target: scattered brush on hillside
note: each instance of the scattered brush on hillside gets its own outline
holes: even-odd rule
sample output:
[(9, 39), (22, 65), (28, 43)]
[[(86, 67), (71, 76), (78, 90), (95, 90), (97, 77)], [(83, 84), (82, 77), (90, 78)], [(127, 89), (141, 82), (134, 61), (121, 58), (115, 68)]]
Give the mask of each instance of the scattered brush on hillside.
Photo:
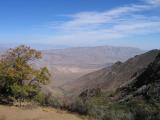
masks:
[[(77, 112), (83, 115), (87, 115), (95, 118), (99, 120), (160, 120), (160, 113), (159, 115), (160, 108), (153, 104), (141, 99), (135, 98), (129, 101), (125, 102), (112, 101), (112, 100), (109, 96), (105, 96), (105, 92), (103, 95), (91, 97), (86, 100), (86, 99), (84, 100), (83, 98), (79, 97), (72, 103), (69, 109), (69, 110), (73, 112)], [(157, 104), (159, 104), (158, 102)]]
[(148, 67), (144, 69), (139, 73), (138, 73), (130, 80), (115, 91), (116, 92), (110, 93), (102, 92), (99, 88), (95, 89), (90, 89), (86, 90), (80, 94), (78, 98), (72, 103), (69, 109), (70, 110), (75, 112), (79, 112), (81, 114), (88, 115), (96, 118), (100, 120), (160, 120), (160, 54), (158, 54), (156, 58)]

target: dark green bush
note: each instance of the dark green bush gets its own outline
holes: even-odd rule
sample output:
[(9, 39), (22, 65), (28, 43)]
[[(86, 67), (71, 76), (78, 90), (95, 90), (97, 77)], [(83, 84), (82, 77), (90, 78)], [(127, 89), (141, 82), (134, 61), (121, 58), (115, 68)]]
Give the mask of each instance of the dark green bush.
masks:
[(71, 104), (69, 109), (71, 110), (69, 111), (76, 112), (77, 112), (81, 114), (86, 115), (88, 114), (88, 110), (87, 106), (82, 99), (78, 98), (76, 98), (74, 102)]
[(35, 96), (34, 96), (33, 100), (41, 105), (45, 105), (45, 94), (40, 92)]
[(108, 110), (110, 111), (106, 112), (102, 119), (103, 120), (134, 120), (134, 118), (132, 114), (132, 113), (127, 112), (127, 113), (123, 111), (119, 110), (118, 111), (114, 110)]
[(61, 100), (55, 97), (51, 96), (49, 97), (47, 97), (45, 102), (47, 106), (50, 106), (56, 108), (62, 108), (63, 107), (63, 103), (60, 101)]
[(146, 102), (147, 101), (140, 100), (130, 101), (122, 103), (108, 101), (102, 97), (93, 97), (87, 100), (83, 101), (81, 98), (77, 98), (70, 107), (70, 109), (69, 110), (73, 112), (77, 112), (81, 114), (90, 116), (95, 118), (99, 120), (160, 120), (160, 114), (159, 109), (155, 106)]
[(160, 120), (160, 112), (158, 111), (148, 111), (144, 109), (140, 108), (138, 109), (137, 109), (133, 112), (134, 120)]

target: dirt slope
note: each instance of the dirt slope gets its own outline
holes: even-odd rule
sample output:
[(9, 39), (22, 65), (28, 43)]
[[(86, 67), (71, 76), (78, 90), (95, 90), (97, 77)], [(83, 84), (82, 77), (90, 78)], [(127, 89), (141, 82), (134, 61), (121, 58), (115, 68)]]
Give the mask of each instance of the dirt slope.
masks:
[(29, 109), (25, 110), (21, 108), (5, 106), (0, 106), (0, 120), (88, 120), (81, 117), (80, 116), (65, 112), (66, 111), (59, 111), (61, 110), (57, 111), (56, 109), (48, 108), (42, 108), (38, 107), (40, 108)]

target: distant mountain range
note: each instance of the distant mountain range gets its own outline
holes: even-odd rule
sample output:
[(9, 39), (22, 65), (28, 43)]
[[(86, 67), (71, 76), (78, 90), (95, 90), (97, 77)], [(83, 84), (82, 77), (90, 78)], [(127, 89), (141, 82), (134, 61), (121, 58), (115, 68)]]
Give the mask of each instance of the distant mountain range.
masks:
[[(104, 65), (109, 63), (113, 63), (119, 61), (124, 61), (133, 56), (136, 55), (140, 54), (144, 52), (143, 50), (137, 48), (125, 47), (120, 47), (106, 46), (88, 47), (78, 47), (59, 49), (51, 49), (51, 46), (47, 46), (50, 47), (46, 50), (41, 50), (43, 54), (43, 60), (42, 60), (44, 63), (60, 65), (75, 65), (79, 66), (92, 65)], [(0, 50), (1, 52), (5, 51), (10, 48), (17, 47), (13, 44), (7, 45), (7, 44), (5, 45), (0, 45)], [(53, 48), (55, 48), (54, 46)]]
[(42, 51), (43, 55), (43, 59), (41, 60), (39, 65), (41, 66), (42, 65), (47, 66), (50, 70), (53, 76), (54, 82), (54, 86), (60, 85), (69, 81), (75, 80), (76, 79), (83, 75), (111, 65), (116, 62), (118, 61), (122, 61), (123, 62), (129, 58), (139, 54), (143, 53), (144, 51), (137, 48), (125, 47), (102, 46), (97, 46), (99, 47), (79, 47), (62, 49), (44, 50)]
[(132, 57), (135, 55), (137, 55), (143, 52), (143, 51), (137, 48), (123, 47), (104, 46), (98, 46), (100, 47), (77, 47), (73, 48), (59, 49), (49, 50), (43, 51), (44, 55), (44, 59), (45, 57), (48, 61), (48, 59), (52, 59), (52, 63), (54, 64), (58, 64), (65, 65), (65, 64), (70, 65), (68, 64), (73, 65), (71, 64), (79, 65), (92, 64), (90, 65), (98, 64), (102, 65), (110, 63), (113, 63), (119, 61), (124, 61), (131, 57)]

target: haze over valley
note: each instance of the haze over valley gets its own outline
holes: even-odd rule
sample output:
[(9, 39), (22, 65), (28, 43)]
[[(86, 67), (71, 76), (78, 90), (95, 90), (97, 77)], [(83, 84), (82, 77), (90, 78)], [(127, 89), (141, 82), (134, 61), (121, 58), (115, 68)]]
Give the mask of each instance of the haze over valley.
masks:
[(0, 0), (0, 120), (160, 120), (160, 0), (68, 0)]
[(79, 47), (62, 49), (44, 50), (42, 51), (43, 55), (43, 59), (37, 63), (37, 66), (47, 66), (51, 72), (52, 76), (52, 83), (50, 91), (52, 88), (54, 92), (61, 89), (61, 86), (75, 80), (84, 75), (89, 73), (103, 68), (109, 66), (118, 61), (124, 62), (125, 61), (131, 57), (138, 55), (144, 52), (145, 51), (137, 48), (125, 47), (101, 46), (98, 46), (96, 47)]

